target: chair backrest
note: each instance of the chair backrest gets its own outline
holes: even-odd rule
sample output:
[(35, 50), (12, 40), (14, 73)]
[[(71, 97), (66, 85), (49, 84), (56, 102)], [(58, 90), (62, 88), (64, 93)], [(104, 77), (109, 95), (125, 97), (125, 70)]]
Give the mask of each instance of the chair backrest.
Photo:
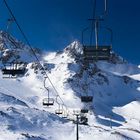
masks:
[(99, 60), (109, 60), (111, 53), (111, 47), (109, 46), (100, 46), (97, 48), (94, 46), (84, 46), (84, 60), (88, 61)]
[(88, 109), (81, 109), (81, 113), (88, 113)]
[(43, 101), (43, 105), (46, 106), (50, 106), (54, 105), (54, 99), (52, 98), (44, 98)]

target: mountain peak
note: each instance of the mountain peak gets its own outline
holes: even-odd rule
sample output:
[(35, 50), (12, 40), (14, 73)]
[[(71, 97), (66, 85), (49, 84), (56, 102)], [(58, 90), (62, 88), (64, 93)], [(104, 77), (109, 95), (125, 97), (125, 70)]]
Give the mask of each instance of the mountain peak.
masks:
[(76, 57), (81, 55), (82, 53), (83, 55), (83, 48), (79, 41), (77, 40), (74, 41), (64, 49), (64, 52), (68, 53), (69, 56), (70, 54), (70, 56), (75, 58)]
[[(75, 131), (73, 128), (73, 124), (69, 120), (74, 120), (73, 112), (77, 110), (86, 109), (91, 113), (87, 114), (89, 126), (80, 126), (80, 130), (83, 134), (83, 139), (102, 139), (106, 140), (111, 139), (124, 140), (128, 136), (131, 140), (132, 135), (140, 137), (139, 132), (139, 126), (140, 119), (137, 108), (140, 107), (139, 101), (140, 97), (139, 92), (140, 89), (139, 82), (134, 79), (139, 80), (140, 69), (138, 67), (128, 64), (123, 63), (123, 59), (119, 55), (112, 53), (112, 57), (110, 61), (98, 61), (85, 66), (83, 61), (73, 61), (73, 58), (82, 58), (83, 48), (81, 44), (76, 40), (66, 47), (63, 52), (57, 53), (55, 52), (47, 54), (45, 60), (40, 62), (44, 67), (47, 74), (51, 80), (55, 88), (52, 87), (47, 76), (46, 83), (44, 81), (45, 77), (44, 72), (38, 63), (32, 61), (35, 59), (31, 60), (30, 51), (27, 45), (24, 45), (17, 40), (16, 41), (20, 46), (17, 48), (11, 45), (6, 37), (3, 43), (0, 34), (0, 45), (6, 43), (5, 48), (1, 52), (2, 57), (5, 57), (12, 52), (12, 56), (7, 58), (11, 59), (19, 55), (21, 60), (30, 60), (31, 63), (27, 65), (27, 73), (22, 77), (18, 77), (17, 80), (4, 80), (2, 77), (2, 72), (0, 72), (0, 102), (1, 106), (0, 110), (0, 120), (1, 126), (0, 133), (2, 134), (0, 137), (4, 137), (3, 134), (12, 136), (9, 133), (16, 135), (19, 140), (23, 135), (30, 139), (43, 139), (53, 140), (66, 139), (71, 140), (75, 135)], [(51, 99), (55, 101), (54, 105), (50, 108), (42, 106), (42, 100), (47, 97), (47, 92), (44, 87), (44, 82), (45, 83), (50, 94)], [(56, 110), (65, 103), (67, 106), (66, 114), (68, 111), (68, 120), (64, 120), (65, 114), (60, 116), (55, 114), (55, 110)], [(93, 96), (93, 102), (87, 105), (81, 102), (81, 96)], [(62, 104), (57, 102), (58, 94), (63, 100)], [(97, 130), (97, 134), (96, 136), (92, 133), (88, 132)], [(124, 134), (124, 138), (119, 137)], [(57, 95), (55, 91), (56, 89), (58, 93)], [(109, 129), (110, 125), (113, 129)], [(126, 132), (128, 128), (129, 133)], [(15, 53), (11, 50), (15, 50)], [(69, 137), (70, 133), (72, 137)]]

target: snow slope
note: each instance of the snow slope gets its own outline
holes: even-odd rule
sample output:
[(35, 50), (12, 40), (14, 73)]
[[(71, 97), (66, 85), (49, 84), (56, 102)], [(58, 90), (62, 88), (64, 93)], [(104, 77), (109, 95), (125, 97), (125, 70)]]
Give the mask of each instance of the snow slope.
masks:
[[(24, 61), (28, 62), (26, 74), (22, 77), (18, 77), (17, 79), (4, 79), (0, 70), (0, 140), (6, 140), (10, 138), (12, 140), (69, 140), (75, 139), (76, 131), (76, 125), (70, 120), (76, 118), (73, 115), (73, 110), (84, 108), (89, 108), (90, 110), (87, 116), (89, 121), (87, 126), (83, 125), (79, 125), (79, 140), (140, 140), (140, 115), (139, 111), (140, 105), (139, 101), (140, 99), (140, 70), (137, 66), (128, 63), (119, 57), (115, 56), (114, 60), (109, 62), (101, 61), (91, 64), (85, 70), (82, 58), (83, 49), (79, 42), (75, 41), (67, 47), (62, 52), (54, 52), (46, 53), (41, 61), (49, 77), (53, 83), (59, 94), (68, 108), (69, 114), (68, 119), (63, 118), (55, 114), (55, 110), (59, 107), (56, 103), (51, 107), (43, 107), (42, 101), (46, 96), (46, 91), (43, 86), (44, 76), (38, 64), (34, 63), (33, 57), (27, 57)], [(85, 95), (87, 93), (94, 96), (93, 103), (88, 105), (81, 103), (80, 98), (81, 95)], [(46, 83), (52, 98), (56, 99), (56, 93), (47, 78)], [(62, 102), (58, 99), (60, 103)]]

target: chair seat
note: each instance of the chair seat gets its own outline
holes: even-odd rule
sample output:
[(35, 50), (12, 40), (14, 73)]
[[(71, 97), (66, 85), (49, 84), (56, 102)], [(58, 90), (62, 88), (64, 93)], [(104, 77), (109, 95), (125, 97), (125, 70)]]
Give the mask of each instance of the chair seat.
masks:
[(111, 50), (111, 47), (109, 46), (100, 46), (97, 48), (94, 46), (84, 46), (84, 51), (83, 49), (84, 53), (84, 60), (87, 61), (102, 60), (109, 60), (111, 53), (110, 54)]
[(81, 113), (88, 113), (88, 109), (81, 109)]
[(61, 109), (59, 109), (55, 111), (55, 114), (59, 115), (63, 114), (63, 110)]
[(2, 69), (2, 73), (5, 75), (14, 75), (12, 76), (17, 75), (21, 75), (25, 74), (25, 69)]
[(93, 100), (93, 96), (81, 96), (81, 101), (84, 102), (92, 102)]
[(43, 105), (46, 106), (50, 106), (54, 105), (54, 99), (52, 98), (47, 98), (43, 99)]

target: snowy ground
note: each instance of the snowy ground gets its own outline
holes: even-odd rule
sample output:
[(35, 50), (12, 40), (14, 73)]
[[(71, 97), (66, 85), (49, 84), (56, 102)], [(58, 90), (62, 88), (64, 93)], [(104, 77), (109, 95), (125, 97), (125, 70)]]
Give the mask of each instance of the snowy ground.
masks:
[[(140, 106), (140, 67), (126, 63), (113, 64), (108, 62), (100, 62), (96, 63), (96, 66), (92, 64), (89, 66), (88, 70), (84, 70), (81, 61), (76, 62), (72, 56), (75, 51), (71, 51), (75, 48), (79, 54), (81, 50), (76, 41), (63, 52), (59, 53), (49, 53), (44, 56), (44, 60), (41, 62), (47, 65), (47, 73), (52, 81), (61, 97), (67, 105), (69, 110), (69, 115), (67, 120), (59, 116), (54, 113), (58, 106), (56, 103), (51, 107), (43, 107), (42, 101), (46, 96), (46, 91), (43, 86), (44, 77), (38, 69), (37, 73), (34, 73), (34, 69), (30, 69), (32, 64), (28, 64), (28, 70), (24, 77), (19, 77), (16, 79), (4, 79), (0, 70), (0, 140), (6, 140), (8, 139), (15, 140), (70, 140), (75, 139), (76, 133), (76, 128), (75, 124), (68, 119), (75, 119), (73, 115), (73, 110), (83, 108), (81, 107), (86, 107), (90, 108), (90, 112), (87, 116), (89, 120), (89, 125), (83, 125), (79, 126), (79, 140), (140, 140), (140, 114), (139, 110)], [(94, 97), (93, 103), (89, 106), (82, 104), (79, 97), (85, 93), (86, 92)], [(46, 84), (50, 91), (52, 98), (56, 99), (56, 93), (47, 79)], [(85, 90), (85, 85), (88, 88)], [(59, 99), (58, 102), (62, 102)]]

